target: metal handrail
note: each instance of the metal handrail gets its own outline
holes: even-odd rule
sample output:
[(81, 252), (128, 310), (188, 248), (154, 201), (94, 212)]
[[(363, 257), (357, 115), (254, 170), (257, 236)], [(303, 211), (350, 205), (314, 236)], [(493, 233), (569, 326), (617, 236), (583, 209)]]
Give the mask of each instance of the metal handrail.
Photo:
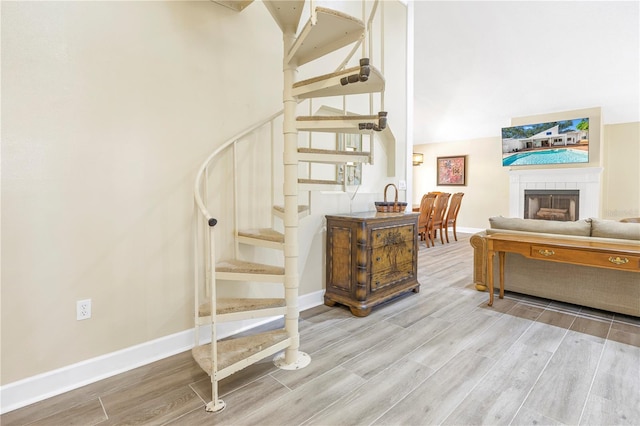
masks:
[(200, 186), (202, 180), (202, 176), (212, 160), (220, 153), (243, 137), (274, 120), (285, 112), (281, 109), (280, 111), (260, 121), (234, 136), (217, 148), (202, 164), (197, 173), (194, 186), (195, 202), (200, 212), (206, 219), (210, 226), (215, 226), (216, 219), (212, 217), (203, 201)]

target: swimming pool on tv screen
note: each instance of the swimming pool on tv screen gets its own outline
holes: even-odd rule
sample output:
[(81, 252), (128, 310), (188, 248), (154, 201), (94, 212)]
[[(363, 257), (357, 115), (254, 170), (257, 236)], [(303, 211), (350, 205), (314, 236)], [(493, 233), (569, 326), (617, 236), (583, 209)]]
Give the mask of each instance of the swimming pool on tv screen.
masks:
[(503, 159), (503, 166), (518, 165), (534, 165), (551, 164), (574, 163), (584, 163), (588, 162), (588, 153), (584, 151), (580, 151), (569, 149), (551, 149), (553, 150), (535, 151), (514, 154)]

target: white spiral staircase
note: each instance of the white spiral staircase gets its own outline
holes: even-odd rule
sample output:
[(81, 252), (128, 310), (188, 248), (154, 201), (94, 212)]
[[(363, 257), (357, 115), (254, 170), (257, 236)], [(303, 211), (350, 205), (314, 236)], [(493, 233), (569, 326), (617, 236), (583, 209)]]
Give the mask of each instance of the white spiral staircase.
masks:
[[(214, 412), (224, 409), (225, 405), (218, 395), (218, 381), (260, 360), (283, 351), (274, 361), (278, 367), (285, 369), (302, 368), (310, 362), (310, 357), (299, 350), (298, 267), (298, 222), (310, 209), (299, 202), (299, 192), (344, 187), (345, 183), (332, 179), (312, 179), (310, 175), (300, 176), (299, 163), (315, 163), (339, 165), (347, 163), (373, 163), (373, 141), (369, 145), (369, 152), (340, 149), (323, 149), (299, 146), (299, 131), (344, 134), (366, 134), (383, 138), (393, 138), (387, 126), (386, 111), (363, 115), (345, 113), (341, 114), (298, 116), (295, 109), (302, 100), (334, 96), (380, 93), (382, 107), (385, 82), (382, 73), (365, 58), (359, 59), (360, 66), (348, 67), (344, 66), (359, 49), (365, 50), (365, 41), (378, 7), (378, 0), (367, 2), (370, 8), (368, 25), (362, 20), (337, 11), (310, 5), (310, 17), (302, 29), (297, 31), (305, 0), (270, 1), (264, 0), (265, 5), (283, 33), (284, 110), (242, 132), (210, 155), (199, 170), (195, 185), (195, 319), (196, 343), (192, 354), (200, 366), (211, 376), (212, 400), (205, 408)], [(282, 114), (283, 123), (284, 169), (283, 188), (284, 206), (273, 206), (272, 214), (282, 219), (284, 233), (271, 228), (251, 229), (230, 229), (237, 224), (218, 224), (206, 203), (210, 198), (207, 187), (208, 174), (214, 160), (226, 150), (234, 147), (238, 140)], [(240, 244), (281, 251), (284, 255), (284, 265), (277, 266), (241, 260), (238, 251), (229, 259), (216, 258), (214, 226), (217, 232), (233, 232), (236, 246)], [(217, 340), (217, 326), (223, 322), (273, 317), (284, 316), (286, 328), (242, 337)], [(247, 287), (262, 282), (284, 284), (284, 298), (221, 298), (217, 296), (216, 283), (220, 280), (232, 281)], [(295, 75), (298, 67), (349, 45), (353, 45), (350, 55), (335, 72), (296, 82)], [(214, 1), (241, 12), (252, 1)], [(199, 328), (207, 325), (211, 327), (211, 342), (200, 345)]]

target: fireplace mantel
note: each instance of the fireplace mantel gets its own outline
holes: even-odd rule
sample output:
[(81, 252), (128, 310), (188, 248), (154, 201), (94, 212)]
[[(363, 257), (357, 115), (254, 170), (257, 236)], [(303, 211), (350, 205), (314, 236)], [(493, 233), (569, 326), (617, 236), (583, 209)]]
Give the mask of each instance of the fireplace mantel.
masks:
[(510, 179), (509, 196), (509, 213), (510, 217), (524, 218), (524, 189), (559, 190), (576, 189), (580, 191), (579, 208), (579, 219), (585, 219), (591, 217), (599, 217), (600, 207), (601, 181), (602, 167), (579, 167), (574, 168), (509, 170)]

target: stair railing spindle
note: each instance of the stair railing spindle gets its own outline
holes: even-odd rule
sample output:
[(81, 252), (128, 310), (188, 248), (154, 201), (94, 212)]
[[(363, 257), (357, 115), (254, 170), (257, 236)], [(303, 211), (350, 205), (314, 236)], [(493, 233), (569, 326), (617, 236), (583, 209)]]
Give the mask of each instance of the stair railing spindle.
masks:
[(235, 258), (238, 259), (240, 253), (238, 235), (238, 225), (239, 221), (238, 214), (238, 184), (237, 161), (237, 146), (238, 142), (237, 140), (233, 143), (232, 152), (232, 168), (233, 166), (232, 174), (233, 178), (232, 179), (233, 184), (232, 188), (233, 200), (233, 218), (234, 240), (234, 246)]
[[(274, 120), (270, 120), (270, 159), (269, 163), (271, 170), (270, 176), (271, 184), (270, 186), (271, 190), (271, 203), (272, 209), (275, 204), (275, 186), (274, 171), (275, 147), (275, 141), (274, 124)], [(271, 227), (273, 230), (275, 223), (275, 217), (272, 213), (270, 216), (271, 222)]]
[[(216, 412), (224, 409), (225, 403), (219, 399), (218, 390), (218, 381), (217, 338), (216, 297), (215, 274), (216, 276), (215, 268), (212, 268), (212, 284), (210, 294), (211, 342), (210, 346), (211, 350), (212, 370), (211, 378), (212, 394), (212, 400), (207, 406), (207, 410)], [(215, 245), (214, 226), (209, 226), (208, 232), (210, 244), (209, 246), (210, 258), (215, 258)]]
[[(205, 297), (209, 296), (210, 292), (210, 288), (212, 284), (211, 277), (212, 262), (210, 256), (209, 250), (210, 240), (210, 236), (207, 231), (204, 235), (204, 259), (207, 261), (204, 263), (205, 269)], [(209, 169), (207, 165), (204, 171), (203, 191), (204, 195), (203, 204), (206, 209), (208, 200), (208, 187)]]
[[(200, 281), (200, 276), (199, 272), (200, 268), (199, 262), (200, 258), (199, 239), (201, 223), (200, 222), (200, 218), (197, 211), (197, 205), (194, 200), (193, 223), (193, 230), (194, 234), (193, 239), (194, 247), (194, 322), (195, 326), (194, 333), (194, 347), (198, 345), (200, 340), (199, 331), (199, 317), (198, 313), (199, 305)], [(205, 281), (206, 279), (206, 271), (205, 273)]]

